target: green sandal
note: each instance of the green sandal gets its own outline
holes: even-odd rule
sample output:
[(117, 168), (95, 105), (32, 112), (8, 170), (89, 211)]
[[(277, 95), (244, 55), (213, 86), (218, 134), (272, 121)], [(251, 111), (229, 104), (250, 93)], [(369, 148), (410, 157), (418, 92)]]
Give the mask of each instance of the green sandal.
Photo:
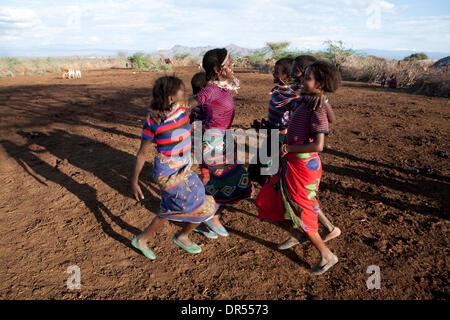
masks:
[(191, 246), (187, 246), (182, 243), (178, 240), (176, 236), (173, 237), (173, 242), (188, 252), (194, 254), (199, 253), (202, 251), (201, 247), (197, 245), (197, 244), (193, 242)]
[(131, 243), (132, 243), (133, 247), (140, 250), (146, 257), (152, 260), (156, 259), (156, 257), (154, 253), (150, 249), (146, 250), (144, 249), (140, 246), (136, 237), (134, 237)]

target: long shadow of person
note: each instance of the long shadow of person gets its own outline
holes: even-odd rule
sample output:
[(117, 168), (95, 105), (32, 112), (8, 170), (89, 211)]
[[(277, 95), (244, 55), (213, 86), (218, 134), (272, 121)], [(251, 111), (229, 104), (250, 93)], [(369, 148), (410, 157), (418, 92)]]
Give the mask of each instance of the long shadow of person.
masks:
[[(129, 177), (135, 162), (136, 157), (126, 152), (113, 148), (105, 143), (94, 140), (87, 137), (66, 132), (66, 131), (57, 129), (52, 131), (47, 134), (41, 133), (39, 138), (33, 139), (32, 143), (39, 145), (59, 159), (67, 159), (68, 163), (92, 174), (110, 187), (126, 197), (130, 197), (129, 185), (130, 183)], [(158, 194), (159, 190), (154, 184), (152, 177), (152, 165), (148, 162), (141, 173), (140, 180), (144, 185), (144, 189), (149, 188)], [(151, 196), (151, 193), (144, 191), (146, 198), (145, 205), (150, 211), (154, 211), (159, 205), (159, 199)], [(27, 139), (30, 136), (26, 132), (20, 131), (18, 133)]]
[[(115, 215), (102, 203), (97, 198), (97, 191), (92, 187), (86, 184), (76, 182), (70, 177), (33, 154), (33, 152), (29, 149), (29, 145), (21, 146), (7, 140), (1, 140), (0, 143), (9, 155), (14, 158), (23, 168), (25, 163), (36, 173), (47, 180), (56, 183), (79, 198), (94, 215), (96, 219), (105, 233), (112, 238), (138, 253), (141, 253), (132, 246), (128, 238), (114, 231), (104, 217), (103, 212), (114, 222), (122, 228), (132, 233), (136, 234), (141, 231), (135, 227), (128, 224)], [(33, 175), (35, 179), (40, 180), (40, 179)], [(45, 182), (39, 182), (45, 184)]]
[[(270, 241), (265, 240), (236, 229), (226, 226), (228, 231), (248, 240), (258, 243), (272, 250), (282, 254), (294, 262), (300, 265), (306, 269), (309, 269), (310, 267), (305, 261), (300, 258), (294, 250), (278, 250), (277, 247), (278, 244)], [(225, 210), (229, 211), (233, 213), (242, 213), (248, 216), (258, 219), (257, 216), (250, 213), (244, 210), (237, 208), (233, 206), (227, 206)], [(269, 223), (275, 226), (279, 227), (277, 224), (269, 221)]]

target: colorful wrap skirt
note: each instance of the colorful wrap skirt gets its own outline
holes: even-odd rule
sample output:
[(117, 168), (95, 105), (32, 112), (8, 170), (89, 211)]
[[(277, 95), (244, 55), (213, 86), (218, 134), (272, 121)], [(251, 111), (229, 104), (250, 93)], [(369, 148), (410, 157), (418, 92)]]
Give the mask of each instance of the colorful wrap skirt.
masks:
[(176, 159), (158, 154), (155, 159), (153, 174), (160, 188), (161, 200), (161, 210), (158, 216), (171, 220), (184, 222), (197, 223), (203, 222), (212, 218), (217, 210), (218, 206), (213, 197), (205, 193), (205, 188), (197, 175), (190, 170), (191, 166), (191, 160), (190, 155), (184, 159)]
[(317, 153), (289, 153), (282, 161), (279, 172), (275, 175), (265, 184), (259, 193), (255, 202), (259, 209), (258, 216), (260, 220), (280, 221), (289, 220), (294, 228), (301, 229), (310, 235), (318, 232), (318, 213), (320, 208), (316, 197), (320, 182), (322, 171), (322, 167), (320, 159)]
[[(273, 162), (271, 160), (264, 162), (259, 157), (259, 152), (255, 155), (256, 159), (251, 159), (251, 163), (248, 168), (248, 171), (250, 175), (250, 179), (257, 182), (261, 185), (264, 185), (270, 175), (276, 173), (277, 168), (272, 168)], [(283, 129), (279, 131), (278, 139), (278, 143), (275, 149), (275, 154), (271, 155), (272, 149), (272, 141), (271, 132), (269, 128), (268, 133), (268, 137), (263, 142), (260, 146), (260, 148), (265, 148), (269, 156), (273, 157), (279, 157), (279, 152), (284, 141), (285, 137), (287, 133), (287, 129)], [(267, 170), (264, 171), (268, 172), (268, 176), (261, 173), (263, 168)]]
[[(206, 193), (213, 196), (216, 202), (223, 204), (229, 204), (234, 203), (252, 196), (254, 192), (254, 187), (250, 180), (248, 172), (241, 164), (237, 164), (236, 157), (235, 148), (227, 147), (226, 140), (226, 131), (218, 129), (210, 129), (207, 134), (203, 134), (202, 153), (204, 163), (209, 169), (210, 179), (205, 186)], [(233, 164), (227, 164), (227, 158), (232, 159)], [(235, 143), (233, 138), (232, 143)]]

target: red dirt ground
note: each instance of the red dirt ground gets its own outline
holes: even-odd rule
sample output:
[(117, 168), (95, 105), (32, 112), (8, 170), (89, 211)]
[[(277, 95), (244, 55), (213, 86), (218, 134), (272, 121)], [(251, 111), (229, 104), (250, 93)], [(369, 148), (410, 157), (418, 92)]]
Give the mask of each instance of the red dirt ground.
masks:
[[(307, 270), (319, 260), (319, 254), (308, 242), (285, 251), (278, 251), (275, 246), (286, 238), (287, 233), (273, 224), (259, 222), (255, 205), (247, 200), (225, 211), (222, 220), (230, 233), (230, 237), (211, 240), (194, 233), (191, 238), (202, 246), (203, 252), (197, 255), (187, 254), (170, 240), (180, 227), (168, 222), (150, 244), (158, 258), (151, 262), (131, 247), (130, 240), (148, 224), (159, 208), (158, 188), (152, 179), (152, 157), (145, 166), (140, 179), (146, 199), (139, 203), (129, 196), (128, 185), (140, 139), (140, 132), (150, 99), (152, 82), (162, 74), (124, 70), (84, 71), (82, 79), (63, 80), (52, 74), (37, 76), (0, 79), (0, 176), (2, 183), (0, 198), (0, 299), (351, 299), (448, 299), (449, 207), (449, 99), (434, 98), (374, 87), (363, 83), (347, 82), (337, 93), (328, 95), (338, 117), (326, 142), (326, 150), (321, 154), (324, 170), (319, 196), (323, 210), (344, 233), (330, 242), (330, 249), (339, 256), (339, 263), (322, 276), (311, 276)], [(235, 99), (237, 113), (233, 127), (249, 128), (253, 119), (265, 117), (271, 86), (271, 74), (239, 73), (242, 89)], [(66, 288), (67, 267), (80, 266), (82, 289), (71, 291)], [(381, 290), (367, 290), (367, 267), (376, 264), (381, 268)], [(176, 72), (188, 86), (196, 68), (177, 68)]]

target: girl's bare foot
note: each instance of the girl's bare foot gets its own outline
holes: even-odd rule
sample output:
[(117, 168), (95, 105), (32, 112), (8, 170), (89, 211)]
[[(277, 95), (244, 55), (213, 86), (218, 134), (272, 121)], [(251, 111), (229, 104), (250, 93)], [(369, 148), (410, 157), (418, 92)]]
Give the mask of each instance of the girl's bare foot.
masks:
[(335, 227), (331, 232), (327, 234), (323, 240), (323, 242), (326, 242), (333, 239), (337, 237), (341, 234), (341, 230), (337, 227)]

